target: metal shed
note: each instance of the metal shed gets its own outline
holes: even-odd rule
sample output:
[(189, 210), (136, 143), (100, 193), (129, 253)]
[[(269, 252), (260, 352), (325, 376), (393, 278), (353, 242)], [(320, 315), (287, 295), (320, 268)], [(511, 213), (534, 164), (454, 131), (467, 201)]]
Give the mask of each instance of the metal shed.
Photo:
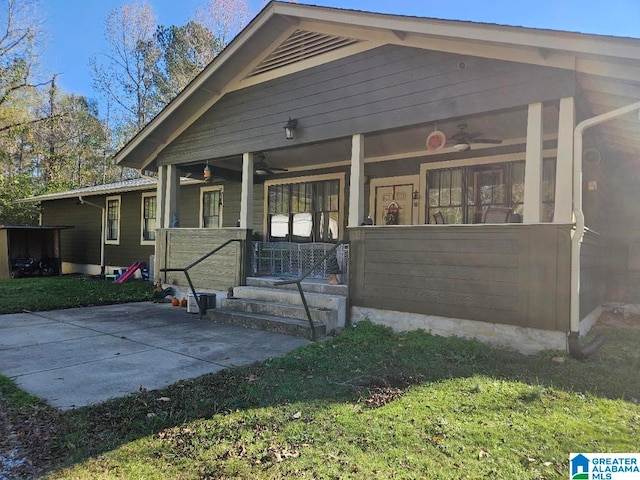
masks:
[(5, 279), (23, 276), (59, 275), (61, 271), (61, 265), (60, 230), (74, 228), (70, 226), (16, 226), (0, 225), (0, 279)]

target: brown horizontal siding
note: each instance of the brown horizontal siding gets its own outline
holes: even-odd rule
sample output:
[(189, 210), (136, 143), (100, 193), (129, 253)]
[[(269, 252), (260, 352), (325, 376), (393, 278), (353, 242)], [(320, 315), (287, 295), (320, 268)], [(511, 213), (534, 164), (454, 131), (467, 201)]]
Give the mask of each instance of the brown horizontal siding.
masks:
[[(187, 286), (188, 282), (183, 272), (174, 272), (160, 273), (161, 268), (185, 268), (228, 240), (233, 239), (246, 240), (248, 231), (234, 228), (224, 229), (180, 229), (160, 230), (158, 237), (156, 263), (157, 273), (165, 282), (177, 285)], [(244, 283), (246, 252), (242, 249), (249, 247), (245, 244), (231, 243), (217, 253), (190, 269), (189, 273), (196, 288), (201, 288), (225, 290), (229, 287)]]
[(553, 330), (567, 331), (569, 319), (569, 227), (562, 225), (519, 225), (497, 226), (446, 226), (372, 227), (349, 230), (351, 263), (350, 288), (352, 304), (357, 306), (491, 322)]

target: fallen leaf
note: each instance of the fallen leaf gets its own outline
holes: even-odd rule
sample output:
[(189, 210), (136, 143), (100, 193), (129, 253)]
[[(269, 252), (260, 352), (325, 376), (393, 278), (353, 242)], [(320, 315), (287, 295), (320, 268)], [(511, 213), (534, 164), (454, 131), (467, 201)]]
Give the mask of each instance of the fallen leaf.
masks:
[(490, 456), (489, 452), (482, 450), (481, 449), (478, 455), (478, 458), (486, 458)]
[(299, 411), (295, 413), (294, 413), (292, 417), (294, 419), (299, 419), (301, 416), (302, 415), (300, 411)]

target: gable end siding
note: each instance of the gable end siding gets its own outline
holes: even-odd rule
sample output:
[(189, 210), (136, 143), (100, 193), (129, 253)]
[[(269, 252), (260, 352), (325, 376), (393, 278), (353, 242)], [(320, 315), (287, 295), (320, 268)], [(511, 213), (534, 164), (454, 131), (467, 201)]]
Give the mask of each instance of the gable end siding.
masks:
[(160, 165), (184, 163), (254, 151), (292, 146), (284, 137), (282, 127), (289, 117), (297, 118), (299, 123), (294, 142), (300, 144), (344, 137), (357, 133), (365, 133), (514, 107), (573, 95), (575, 90), (573, 72), (563, 70), (397, 46), (385, 46), (232, 93), (225, 96), (162, 152), (157, 159)]

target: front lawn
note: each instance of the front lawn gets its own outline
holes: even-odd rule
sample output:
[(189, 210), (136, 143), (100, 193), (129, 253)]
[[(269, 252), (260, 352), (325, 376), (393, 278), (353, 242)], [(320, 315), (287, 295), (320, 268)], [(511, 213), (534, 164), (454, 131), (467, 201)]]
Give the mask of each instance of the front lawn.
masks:
[(18, 313), (24, 311), (43, 311), (56, 309), (151, 300), (154, 287), (151, 283), (139, 280), (135, 280), (120, 284), (109, 281), (99, 280), (93, 277), (70, 275), (56, 277), (20, 278), (5, 280), (0, 280), (0, 314), (11, 313)]
[(474, 341), (434, 336), (422, 331), (400, 334), (363, 322), (335, 337), (298, 349), (285, 357), (242, 368), (234, 368), (177, 384), (160, 391), (143, 391), (135, 395), (63, 413), (33, 406), (51, 427), (47, 439), (40, 444), (42, 464), (52, 467), (47, 479), (121, 478), (176, 479), (232, 478), (251, 479), (301, 478), (554, 479), (567, 479), (570, 452), (637, 452), (640, 448), (640, 375), (640, 328), (608, 328), (606, 344), (591, 358), (580, 363), (557, 351), (531, 356), (490, 348)]

